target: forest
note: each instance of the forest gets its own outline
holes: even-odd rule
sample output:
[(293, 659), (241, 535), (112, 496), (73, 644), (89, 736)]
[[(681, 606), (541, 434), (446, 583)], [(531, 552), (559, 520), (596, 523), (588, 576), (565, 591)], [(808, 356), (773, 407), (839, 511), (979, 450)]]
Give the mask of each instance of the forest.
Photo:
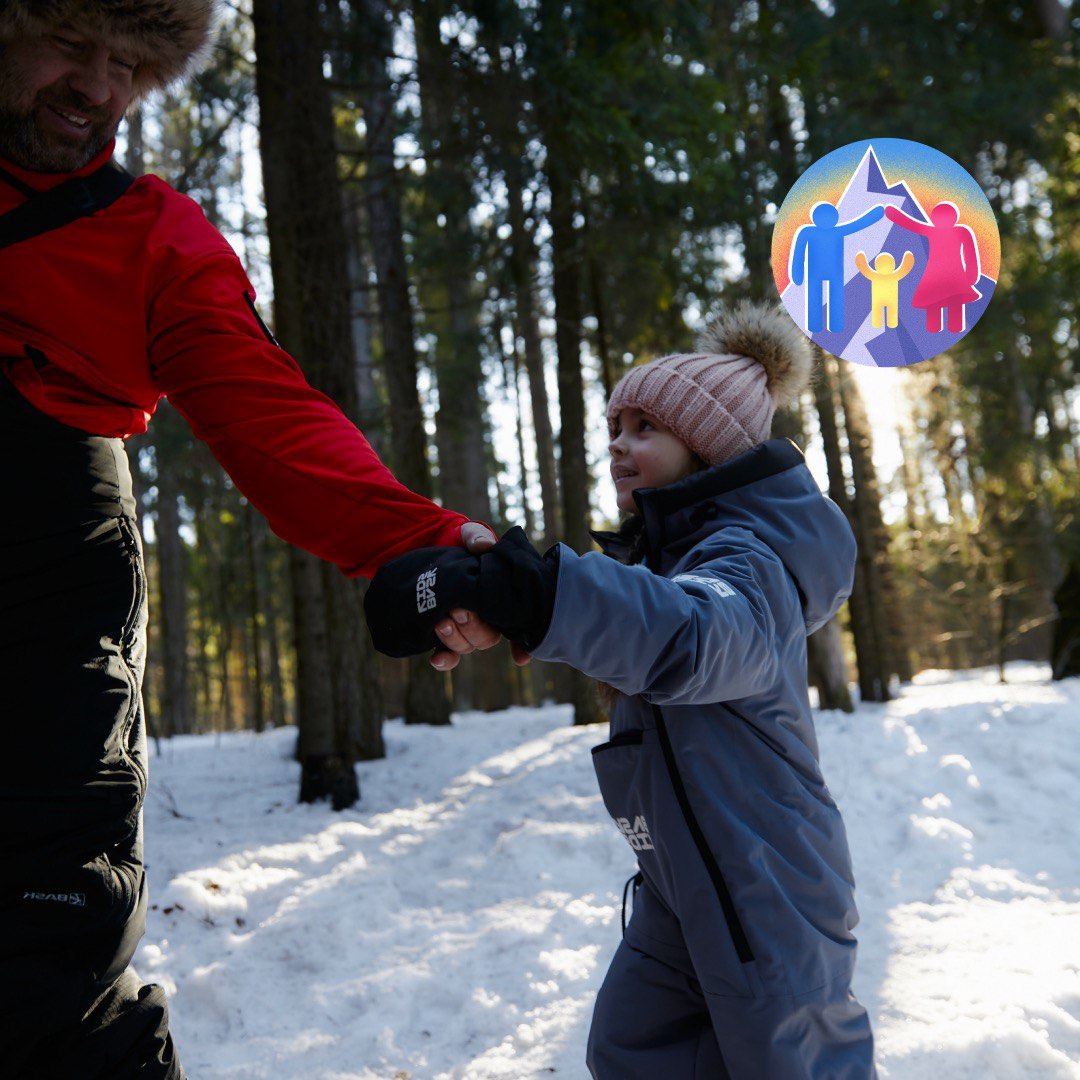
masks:
[[(887, 701), (920, 672), (1050, 660), (1068, 568), (1080, 574), (1080, 96), (1075, 9), (1054, 0), (319, 0), (248, 0), (226, 5), (208, 65), (178, 91), (142, 102), (121, 131), (121, 156), (132, 173), (154, 172), (196, 201), (243, 258), (265, 320), (314, 385), (337, 401), (405, 485), (496, 530), (521, 525), (540, 551), (559, 539), (581, 553), (592, 548), (589, 531), (617, 524), (606, 466), (603, 402), (628, 365), (688, 349), (708, 312), (741, 299), (776, 299), (769, 251), (778, 208), (802, 172), (829, 151), (864, 138), (904, 138), (936, 147), (972, 174), (992, 206), (1001, 236), (1001, 277), (984, 318), (955, 348), (927, 362), (889, 371), (892, 409), (875, 412), (882, 383), (819, 350), (813, 389), (773, 424), (821, 464), (820, 482), (849, 518), (860, 548), (853, 595), (840, 616), (809, 639), (809, 679), (824, 709)], [(166, 402), (145, 435), (130, 439), (152, 602), (145, 704), (152, 736), (297, 726), (302, 798), (348, 807), (360, 797), (354, 764), (384, 756), (383, 720), (445, 726), (454, 711), (569, 701), (577, 724), (605, 719), (594, 684), (560, 665), (515, 666), (505, 645), (467, 657), (452, 673), (375, 655), (361, 613), (365, 584), (279, 540)]]

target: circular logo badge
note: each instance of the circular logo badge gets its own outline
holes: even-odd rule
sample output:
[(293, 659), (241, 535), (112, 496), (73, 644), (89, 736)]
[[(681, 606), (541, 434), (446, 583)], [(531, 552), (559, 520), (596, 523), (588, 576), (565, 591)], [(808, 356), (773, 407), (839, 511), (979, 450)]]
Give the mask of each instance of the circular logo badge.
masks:
[(972, 329), (990, 301), (1000, 270), (1000, 239), (991, 206), (974, 179), (948, 156), (928, 146), (903, 139), (873, 139), (850, 144), (823, 156), (798, 179), (781, 206), (773, 232), (772, 268), (783, 305), (803, 332), (829, 353), (858, 364), (880, 367), (906, 366), (940, 355)]

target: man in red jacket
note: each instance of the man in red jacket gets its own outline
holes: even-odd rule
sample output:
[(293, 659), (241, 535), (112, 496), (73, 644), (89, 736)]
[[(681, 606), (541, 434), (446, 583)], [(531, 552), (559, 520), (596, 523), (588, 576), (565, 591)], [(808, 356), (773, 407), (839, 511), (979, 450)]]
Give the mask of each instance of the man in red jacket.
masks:
[[(150, 175), (131, 182), (110, 164), (117, 127), (132, 99), (180, 76), (208, 38), (213, 0), (0, 0), (0, 444), (7, 497), (0, 496), (0, 828), (0, 1071), (4, 1078), (181, 1078), (160, 987), (142, 985), (128, 966), (144, 927), (146, 900), (141, 831), (146, 762), (141, 687), (145, 650), (146, 586), (124, 439), (143, 430), (166, 394), (280, 536), (357, 575), (369, 576), (384, 562), (414, 548), (460, 543), (477, 552), (495, 543), (487, 528), (437, 506), (399, 484), (336, 405), (307, 384), (294, 361), (265, 329), (254, 307), (254, 292), (233, 250), (192, 202)], [(436, 627), (446, 647), (432, 658), (437, 667), (452, 668), (460, 654), (498, 642), (498, 634), (462, 611)], [(96, 184), (121, 182), (106, 200)]]

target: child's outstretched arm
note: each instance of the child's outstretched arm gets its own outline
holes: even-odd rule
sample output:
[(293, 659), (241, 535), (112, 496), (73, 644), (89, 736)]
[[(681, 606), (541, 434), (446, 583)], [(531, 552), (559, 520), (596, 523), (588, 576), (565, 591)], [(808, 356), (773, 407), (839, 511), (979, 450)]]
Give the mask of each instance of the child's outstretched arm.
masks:
[(639, 566), (625, 566), (595, 552), (582, 557), (560, 544), (557, 594), (548, 631), (531, 650), (536, 659), (562, 661), (631, 695), (638, 694), (659, 705), (740, 699), (765, 690), (776, 678), (778, 660), (775, 607), (790, 616), (799, 603), (794, 587), (777, 555), (749, 535), (744, 543), (713, 539), (706, 560), (670, 580)]
[(872, 281), (874, 280), (875, 273), (869, 265), (864, 252), (858, 251), (855, 256), (855, 263), (857, 268), (862, 275)]
[(414, 655), (436, 645), (432, 627), (452, 607), (467, 608), (540, 659), (564, 662), (629, 694), (640, 694), (658, 704), (736, 700), (766, 689), (775, 679), (778, 661), (775, 610), (787, 618), (802, 617), (795, 588), (778, 556), (749, 533), (711, 537), (701, 548), (701, 558), (683, 574), (669, 580), (641, 566), (626, 566), (596, 552), (581, 556), (562, 544), (542, 556), (529, 545), (521, 529), (513, 529), (494, 547), (480, 556), (449, 548), (424, 549), (392, 561), (375, 575), (364, 602), (376, 648), (393, 656)]
[(906, 251), (903, 257), (900, 265), (895, 272), (894, 277), (899, 280), (906, 276), (914, 266), (915, 261), (914, 254), (910, 251)]

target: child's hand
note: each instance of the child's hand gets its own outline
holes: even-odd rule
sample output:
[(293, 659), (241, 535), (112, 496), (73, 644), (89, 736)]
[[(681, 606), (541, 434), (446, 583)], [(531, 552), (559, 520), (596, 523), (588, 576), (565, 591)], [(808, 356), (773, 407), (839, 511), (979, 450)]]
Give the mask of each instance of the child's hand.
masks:
[[(457, 666), (460, 656), (475, 651), (491, 648), (502, 640), (502, 634), (486, 624), (473, 613), (462, 609), (454, 609), (447, 618), (435, 624), (435, 631), (441, 646), (431, 658), (432, 666), (441, 671), (451, 670)], [(495, 545), (498, 540), (488, 527), (478, 522), (467, 522), (460, 530), (462, 545), (473, 555), (479, 554)]]
[(475, 651), (482, 651), (497, 645), (502, 639), (502, 634), (479, 618), (474, 612), (455, 607), (450, 613), (450, 617), (437, 623), (434, 628), (441, 647), (431, 658), (431, 665), (441, 671), (452, 670), (457, 666), (460, 656)]

